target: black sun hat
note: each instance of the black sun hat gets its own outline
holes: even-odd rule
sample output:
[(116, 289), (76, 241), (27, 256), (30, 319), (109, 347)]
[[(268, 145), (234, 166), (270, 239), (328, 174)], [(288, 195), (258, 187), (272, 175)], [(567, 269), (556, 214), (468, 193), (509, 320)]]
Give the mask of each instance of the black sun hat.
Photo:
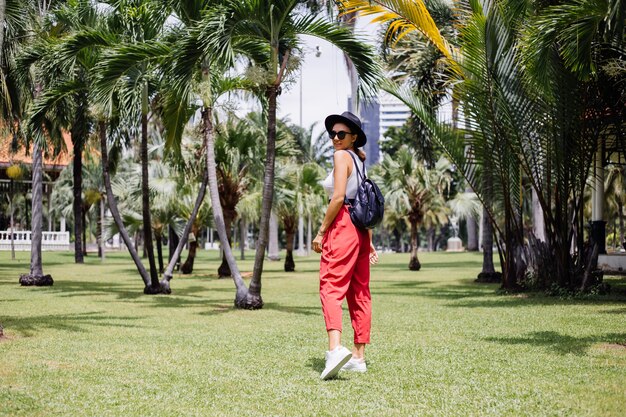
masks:
[(359, 118), (355, 115), (350, 112), (346, 111), (339, 115), (336, 114), (330, 115), (325, 119), (325, 125), (327, 132), (330, 132), (336, 123), (342, 123), (346, 125), (351, 128), (352, 133), (357, 134), (357, 139), (355, 142), (355, 148), (363, 147), (367, 143), (367, 138), (362, 128), (362, 124)]

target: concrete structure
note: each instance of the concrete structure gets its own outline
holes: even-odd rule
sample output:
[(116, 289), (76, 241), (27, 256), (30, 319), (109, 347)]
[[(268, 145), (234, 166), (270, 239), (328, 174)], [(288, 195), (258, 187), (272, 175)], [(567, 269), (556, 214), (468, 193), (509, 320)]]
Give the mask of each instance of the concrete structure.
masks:
[[(7, 171), (10, 167), (19, 166), (30, 169), (32, 162), (32, 147), (28, 151), (10, 137), (0, 137), (0, 195), (6, 196), (21, 194), (25, 196), (31, 191), (31, 179), (27, 171), (22, 173), (20, 178), (10, 178)], [(44, 201), (50, 214), (51, 194), (54, 183), (61, 173), (69, 164), (72, 158), (71, 154), (72, 144), (69, 133), (64, 133), (63, 138), (65, 145), (61, 151), (55, 155), (51, 146), (44, 152), (43, 163), (43, 168), (46, 175), (51, 180), (43, 180), (43, 187)], [(54, 219), (48, 216), (47, 221), (48, 232), (44, 232), (42, 250), (48, 250), (53, 246), (57, 251), (64, 243), (64, 235), (54, 235), (55, 225), (61, 224), (60, 232), (65, 232), (65, 219)], [(0, 213), (0, 230), (7, 230), (3, 236), (10, 240), (10, 217), (8, 213)], [(30, 231), (24, 230), (14, 230), (14, 238), (17, 233), (25, 233), (23, 242), (30, 242)], [(0, 243), (0, 250), (4, 250), (5, 246)], [(63, 250), (68, 250), (67, 244)], [(0, 236), (0, 242), (4, 239)], [(69, 233), (67, 238), (69, 243)], [(20, 227), (24, 227), (23, 223)]]
[(379, 99), (379, 118), (380, 122), (379, 127), (379, 138), (384, 138), (387, 130), (391, 127), (399, 127), (403, 126), (411, 115), (411, 111), (405, 104), (395, 97), (385, 92), (381, 92)]
[[(45, 232), (44, 230), (42, 238), (42, 251), (65, 251), (70, 250), (70, 236), (69, 232)], [(14, 231), (13, 234), (14, 239), (13, 242), (16, 251), (31, 251), (31, 231)], [(0, 234), (0, 250), (11, 250), (11, 235), (9, 231), (2, 231)]]
[[(362, 103), (358, 114), (363, 124), (363, 129), (369, 139), (364, 149), (368, 157), (366, 163), (368, 167), (379, 162), (381, 157), (379, 143), (385, 140), (385, 134), (390, 127), (402, 127), (411, 115), (411, 111), (405, 104), (395, 97), (386, 92), (381, 91), (380, 95), (375, 99), (369, 102)], [(449, 98), (442, 103), (439, 109), (439, 118), (443, 120), (452, 121), (452, 108), (451, 101)], [(348, 111), (354, 112), (351, 97), (348, 100)]]

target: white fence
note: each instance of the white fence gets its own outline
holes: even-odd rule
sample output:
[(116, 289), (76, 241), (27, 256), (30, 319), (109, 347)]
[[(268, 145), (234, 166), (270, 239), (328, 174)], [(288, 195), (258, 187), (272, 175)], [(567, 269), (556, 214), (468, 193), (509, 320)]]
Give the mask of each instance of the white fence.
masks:
[[(65, 251), (70, 249), (70, 232), (43, 232), (42, 241), (42, 250), (47, 251)], [(18, 251), (31, 251), (31, 231), (13, 231), (15, 250)], [(10, 231), (0, 231), (0, 250), (11, 250), (11, 235)]]

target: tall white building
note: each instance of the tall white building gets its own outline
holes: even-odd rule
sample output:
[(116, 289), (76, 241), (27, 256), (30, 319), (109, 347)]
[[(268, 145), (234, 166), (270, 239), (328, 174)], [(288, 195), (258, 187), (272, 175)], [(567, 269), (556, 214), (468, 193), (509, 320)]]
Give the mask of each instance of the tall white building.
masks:
[(379, 96), (379, 138), (383, 139), (388, 128), (391, 127), (401, 127), (411, 115), (411, 111), (407, 106), (394, 96), (386, 92), (382, 91)]
[[(363, 128), (368, 138), (368, 142), (364, 150), (368, 154), (367, 165), (369, 166), (378, 162), (381, 157), (379, 143), (386, 140), (385, 134), (390, 127), (399, 127), (403, 126), (411, 115), (410, 109), (402, 102), (394, 96), (382, 90), (377, 99), (362, 104), (359, 114), (363, 124)], [(452, 122), (452, 106), (450, 97), (448, 95), (444, 100), (438, 110), (438, 118), (443, 121)], [(348, 98), (348, 110), (352, 111), (352, 102)]]

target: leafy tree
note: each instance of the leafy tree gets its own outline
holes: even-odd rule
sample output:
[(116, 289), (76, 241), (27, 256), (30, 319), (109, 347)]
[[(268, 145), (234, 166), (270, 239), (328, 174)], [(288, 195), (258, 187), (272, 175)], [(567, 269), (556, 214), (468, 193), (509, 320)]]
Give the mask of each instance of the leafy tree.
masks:
[[(42, 254), (42, 242), (43, 194), (43, 152), (46, 147), (46, 138), (42, 135), (25, 135), (27, 150), (32, 142), (32, 164), (31, 201), (32, 205), (31, 236), (31, 252), (30, 273), (21, 275), (20, 280), (21, 285), (52, 285), (53, 281), (50, 275), (43, 275)], [(5, 61), (3, 71), (3, 84), (8, 81), (7, 87), (3, 86), (3, 120), (8, 121), (9, 129), (13, 134), (14, 139), (22, 136), (20, 125), (24, 122), (23, 117), (28, 104), (32, 104), (32, 99), (40, 95), (42, 86), (40, 82), (41, 72), (36, 71), (31, 75), (31, 71), (19, 71), (14, 61), (9, 63)], [(18, 5), (24, 7), (21, 10), (7, 7), (6, 21), (9, 22), (9, 18), (21, 14), (16, 20), (20, 21), (19, 27), (29, 39), (35, 34), (40, 33), (41, 24), (48, 11), (51, 3), (43, 2), (17, 2), (11, 6)], [(11, 38), (18, 33), (11, 31), (10, 36), (4, 39), (3, 47), (11, 46), (17, 48), (13, 51), (13, 56), (7, 53), (2, 54), (4, 59), (11, 58), (15, 59), (23, 43)], [(45, 119), (49, 132), (57, 131), (56, 119)]]
[(386, 154), (375, 174), (383, 186), (386, 204), (391, 207), (410, 224), (411, 241), (411, 257), (409, 265), (410, 270), (418, 271), (421, 267), (417, 254), (420, 244), (419, 229), (426, 217), (431, 222), (445, 223), (440, 215), (445, 215), (448, 210), (445, 201), (444, 194), (449, 188), (452, 181), (450, 164), (444, 159), (440, 160), (433, 169), (428, 169), (424, 163), (418, 159), (414, 151), (405, 146), (398, 150), (394, 158)]
[[(403, 16), (391, 13), (382, 20), (398, 19), (395, 32), (420, 29), (446, 57), (450, 64), (450, 81), (456, 84), (455, 92), (464, 106), (469, 128), (463, 133), (436, 122), (429, 113), (427, 101), (406, 89), (388, 86), (388, 90), (405, 101), (444, 147), (447, 153), (475, 190), (485, 205), (495, 231), (504, 273), (503, 286), (513, 291), (523, 285), (536, 285), (542, 289), (554, 285), (572, 289), (588, 285), (582, 276), (591, 261), (584, 250), (582, 202), (592, 156), (600, 139), (599, 133), (614, 130), (618, 119), (602, 113), (610, 99), (624, 100), (617, 79), (598, 71), (595, 59), (610, 50), (622, 56), (623, 25), (614, 24), (618, 2), (595, 3), (590, 0), (545, 7), (538, 13), (528, 5), (503, 0), (489, 3), (471, 2), (460, 8), (459, 51), (452, 49), (442, 39), (421, 3), (401, 2), (410, 9), (398, 8)], [(547, 234), (547, 244), (524, 245), (522, 178), (526, 176), (538, 197), (545, 219)], [(576, 242), (577, 252), (570, 256), (572, 242)], [(535, 275), (528, 283), (526, 270)]]
[(130, 137), (140, 136), (140, 155), (142, 170), (142, 211), (144, 242), (149, 264), (150, 284), (146, 289), (149, 293), (169, 292), (169, 288), (163, 287), (159, 282), (154, 253), (150, 207), (148, 163), (148, 117), (150, 110), (150, 102), (158, 83), (158, 63), (153, 59), (141, 59), (138, 50), (148, 45), (162, 57), (170, 51), (158, 43), (163, 36), (165, 19), (170, 15), (161, 2), (141, 0), (120, 0), (112, 3), (112, 24), (120, 34), (120, 42), (106, 49), (95, 69), (97, 76), (95, 87), (95, 97), (106, 107), (110, 107), (115, 94), (124, 102), (119, 107), (121, 117)]
[[(226, 122), (218, 124), (215, 151), (217, 168), (217, 177), (220, 203), (223, 209), (225, 228), (228, 235), (230, 245), (231, 228), (238, 216), (238, 205), (245, 194), (252, 191), (254, 184), (262, 171), (262, 161), (263, 145), (250, 123), (250, 117), (240, 120), (232, 116)], [(223, 277), (230, 277), (231, 273), (226, 257), (223, 255), (221, 264), (218, 269), (218, 276)]]
[(263, 198), (253, 275), (249, 290), (260, 298), (261, 277), (267, 244), (269, 220), (272, 205), (274, 189), (274, 173), (276, 134), (276, 112), (277, 100), (283, 81), (295, 67), (294, 61), (290, 59), (301, 42), (297, 35), (312, 35), (328, 41), (336, 46), (350, 57), (358, 72), (364, 89), (375, 84), (379, 71), (370, 48), (357, 40), (349, 30), (314, 14), (300, 15), (297, 10), (299, 0), (281, 0), (270, 2), (257, 0), (230, 3), (228, 12), (233, 24), (230, 30), (234, 37), (224, 38), (219, 49), (226, 49), (232, 41), (243, 35), (250, 41), (265, 46), (267, 54), (261, 59), (257, 59), (248, 76), (254, 76), (259, 87), (266, 94), (268, 120), (266, 161), (263, 186)]
[(294, 242), (300, 213), (306, 212), (303, 208), (307, 207), (307, 212), (311, 212), (311, 207), (320, 206), (324, 201), (323, 192), (320, 183), (323, 173), (321, 167), (315, 163), (300, 164), (293, 158), (283, 158), (278, 169), (276, 188), (275, 210), (286, 235), (286, 254), (284, 266), (285, 272), (292, 272), (296, 269), (293, 256)]

